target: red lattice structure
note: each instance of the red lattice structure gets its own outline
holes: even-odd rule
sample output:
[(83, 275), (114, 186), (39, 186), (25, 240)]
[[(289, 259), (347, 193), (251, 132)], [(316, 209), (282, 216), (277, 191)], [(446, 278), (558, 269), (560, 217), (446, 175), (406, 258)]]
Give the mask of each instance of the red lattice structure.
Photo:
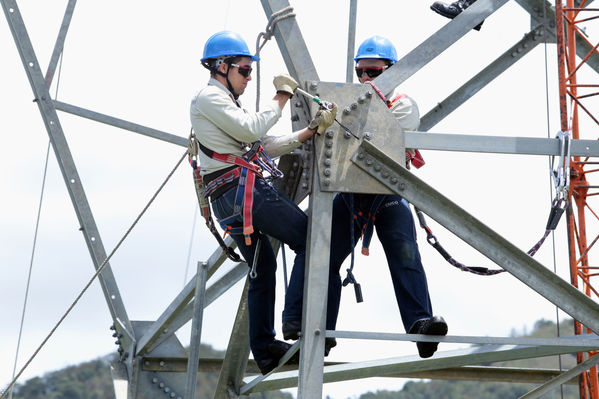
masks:
[[(578, 82), (577, 73), (590, 58), (599, 56), (599, 43), (593, 44), (579, 24), (593, 22), (599, 27), (599, 8), (584, 8), (588, 0), (584, 0), (576, 7), (574, 0), (567, 0), (564, 8), (561, 0), (556, 0), (556, 19), (561, 128), (562, 132), (570, 132), (573, 139), (594, 139), (598, 137), (581, 137), (579, 118), (590, 118), (592, 126), (599, 125), (599, 118), (587, 103), (589, 98), (599, 95), (599, 79), (589, 82)], [(590, 162), (588, 158), (572, 157), (570, 171), (569, 206), (567, 212), (568, 237), (571, 283), (590, 297), (599, 297), (599, 292), (593, 285), (593, 278), (599, 275), (599, 267), (590, 263), (590, 254), (593, 247), (599, 239), (599, 234), (593, 238), (590, 244), (587, 235), (587, 227), (599, 220), (599, 216), (588, 201), (591, 197), (599, 195), (598, 185), (591, 185), (589, 181), (591, 176), (599, 171), (599, 162)], [(579, 383), (580, 399), (599, 399), (599, 381), (596, 366), (579, 375)], [(577, 41), (591, 47), (586, 55), (577, 60)], [(580, 323), (575, 320), (575, 335), (591, 332)], [(576, 362), (580, 363), (598, 352), (578, 353)]]

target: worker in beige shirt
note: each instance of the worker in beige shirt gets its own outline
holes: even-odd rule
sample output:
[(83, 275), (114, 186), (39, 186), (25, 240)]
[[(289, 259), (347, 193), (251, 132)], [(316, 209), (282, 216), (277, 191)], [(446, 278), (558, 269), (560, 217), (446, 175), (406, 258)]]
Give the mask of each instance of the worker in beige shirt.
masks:
[[(193, 98), (190, 109), (190, 117), (194, 132), (200, 144), (199, 156), (203, 180), (206, 186), (204, 196), (209, 196), (214, 213), (222, 227), (231, 234), (248, 265), (257, 265), (250, 272), (250, 283), (248, 295), (250, 348), (263, 375), (274, 369), (290, 345), (275, 339), (274, 318), (276, 257), (267, 236), (272, 237), (286, 244), (296, 253), (293, 268), (304, 268), (307, 230), (307, 216), (296, 204), (270, 184), (264, 177), (267, 172), (274, 178), (282, 176), (271, 159), (293, 150), (316, 133), (321, 132), (333, 123), (337, 110), (319, 110), (309, 126), (299, 131), (280, 137), (267, 134), (279, 119), (283, 108), (299, 84), (289, 75), (277, 75), (273, 81), (276, 91), (274, 98), (262, 107), (262, 111), (254, 112), (243, 109), (238, 99), (244, 92), (251, 78), (252, 62), (259, 59), (250, 53), (244, 40), (236, 32), (222, 31), (209, 38), (205, 45), (202, 63), (210, 72), (209, 84)], [(254, 263), (255, 253), (258, 260)]]

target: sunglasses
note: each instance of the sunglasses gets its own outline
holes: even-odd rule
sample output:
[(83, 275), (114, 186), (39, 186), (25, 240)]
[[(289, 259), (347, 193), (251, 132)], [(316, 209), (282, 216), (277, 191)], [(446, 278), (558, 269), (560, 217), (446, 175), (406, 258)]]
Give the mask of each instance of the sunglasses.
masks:
[(365, 73), (371, 77), (374, 78), (379, 76), (384, 70), (388, 68), (388, 66), (383, 66), (385, 67), (356, 67), (355, 70), (358, 77), (358, 78), (362, 78), (363, 74)]
[(253, 70), (251, 66), (246, 66), (248, 65), (242, 66), (237, 64), (233, 64), (232, 62), (231, 66), (236, 67), (238, 68), (238, 72), (244, 77), (246, 78), (249, 77), (252, 71)]

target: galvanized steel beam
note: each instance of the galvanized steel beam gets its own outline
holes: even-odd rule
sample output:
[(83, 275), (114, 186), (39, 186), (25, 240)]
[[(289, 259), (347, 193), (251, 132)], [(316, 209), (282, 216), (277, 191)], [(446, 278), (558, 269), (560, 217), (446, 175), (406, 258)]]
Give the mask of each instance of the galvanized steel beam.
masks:
[(349, 10), (348, 29), (347, 55), (346, 68), (346, 83), (352, 83), (354, 74), (354, 67), (355, 41), (356, 30), (357, 10), (357, 0), (350, 0)]
[(414, 49), (373, 81), (375, 85), (379, 87), (383, 93), (388, 93), (415, 73), (448, 48), (477, 25), (507, 2), (507, 0), (478, 0), (439, 30)]
[(328, 277), (332, 216), (332, 206), (334, 193), (321, 191), (318, 177), (314, 174), (314, 181), (310, 198), (310, 206), (304, 284), (302, 327), (298, 389), (298, 398), (322, 398), (323, 369), (325, 342), (328, 283)]
[[(197, 275), (188, 282), (184, 288), (155, 322), (148, 329), (144, 336), (139, 339), (136, 356), (142, 356), (151, 351), (190, 320), (193, 317), (194, 291), (196, 285)], [(242, 278), (247, 274), (248, 268), (246, 262), (240, 262), (224, 275), (210, 285), (206, 291), (206, 297), (205, 306), (208, 306)]]
[(408, 171), (383, 151), (367, 141), (363, 141), (359, 150), (352, 158), (357, 166), (369, 172), (373, 177), (404, 198), (494, 262), (516, 277), (552, 303), (596, 333), (599, 333), (599, 307), (597, 303), (515, 246)]
[[(548, 26), (547, 31), (548, 35), (547, 39), (555, 43), (556, 39), (555, 27), (556, 25), (556, 17), (554, 9), (549, 2), (542, 0), (516, 0), (516, 2), (526, 10), (531, 16), (532, 25), (538, 25), (547, 22)], [(593, 48), (583, 39), (578, 35), (576, 37), (576, 52), (579, 58), (584, 58)], [(595, 52), (586, 63), (588, 65), (594, 70), (599, 73), (599, 54)], [(585, 2), (585, 7), (590, 7), (593, 0)]]
[(195, 398), (195, 394), (197, 382), (197, 369), (199, 364), (200, 354), (201, 334), (203, 322), (203, 312), (205, 305), (206, 285), (208, 266), (207, 262), (198, 262), (197, 273), (197, 282), (195, 288), (192, 323), (189, 349), (188, 354), (188, 359), (187, 374), (185, 392), (186, 397), (191, 398)]
[(434, 126), (478, 92), (484, 87), (536, 47), (540, 43), (539, 38), (543, 36), (545, 30), (541, 27), (537, 27), (527, 34), (522, 39), (471, 79), (440, 103), (421, 118), (419, 130), (423, 131), (427, 131)]
[[(450, 351), (436, 352), (432, 358), (422, 359), (416, 355), (328, 366), (324, 368), (324, 383), (366, 378), (421, 373), (468, 365), (491, 363), (578, 352), (587, 350), (588, 346), (574, 347), (561, 347), (551, 346), (547, 347), (504, 345), (485, 345)], [(275, 374), (255, 387), (251, 392), (261, 392), (292, 387), (297, 384), (298, 374), (295, 370)]]
[[(524, 137), (489, 136), (414, 132), (404, 131), (406, 148), (418, 148), (422, 150), (432, 150), (489, 153), (529, 155), (539, 155), (560, 156), (560, 146), (559, 139)], [(571, 156), (592, 157), (599, 157), (599, 142), (595, 140), (583, 140), (577, 139), (570, 142)]]
[(524, 395), (519, 398), (522, 399), (534, 399), (539, 398), (546, 393), (551, 391), (566, 383), (583, 372), (596, 365), (599, 364), (599, 356), (594, 356), (554, 378)]
[[(18, 7), (15, 0), (2, 0), (1, 4), (24, 67), (34, 95), (34, 100), (37, 104), (53, 148), (70, 197), (80, 224), (82, 232), (96, 271), (107, 258), (105, 250), (90, 207), (87, 199), (59, 119), (35, 53)], [(105, 264), (103, 271), (98, 276), (110, 313), (115, 325), (121, 325), (129, 331), (125, 335), (133, 336), (133, 329), (125, 308), (115, 279), (109, 263)], [(133, 343), (127, 343), (130, 348)]]
[(183, 137), (168, 133), (131, 122), (120, 119), (59, 101), (53, 101), (55, 109), (65, 112), (102, 123), (144, 135), (156, 139), (185, 147), (188, 147), (188, 139)]
[(72, 17), (76, 3), (76, 0), (69, 0), (58, 35), (45, 76), (45, 81), (47, 86), (50, 87), (52, 81), (58, 64), (59, 59), (63, 52), (64, 44), (68, 30)]
[(250, 351), (249, 340), (249, 317), (248, 300), (247, 296), (249, 287), (249, 276), (246, 280), (239, 304), (238, 309), (226, 352), (225, 357), (222, 361), (219, 377), (215, 391), (214, 399), (231, 399), (229, 391), (238, 396), (243, 383), (243, 377), (246, 371), (247, 364)]

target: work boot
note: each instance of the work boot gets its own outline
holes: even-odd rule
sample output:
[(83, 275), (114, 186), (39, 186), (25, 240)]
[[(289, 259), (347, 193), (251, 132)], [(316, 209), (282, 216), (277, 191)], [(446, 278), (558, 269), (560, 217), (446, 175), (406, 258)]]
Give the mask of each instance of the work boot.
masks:
[[(291, 347), (292, 345), (282, 341), (278, 340), (274, 340), (270, 345), (269, 343), (268, 349), (269, 353), (280, 360), (287, 352)], [(299, 364), (299, 349), (288, 361), (286, 364)]]
[(299, 339), (299, 336), (301, 332), (301, 320), (290, 320), (283, 322), (282, 327), (283, 336), (285, 340), (295, 340)]
[[(464, 10), (477, 1), (475, 0), (458, 0), (450, 4), (439, 1), (435, 1), (430, 7), (433, 11), (447, 18), (452, 19), (458, 15)], [(473, 28), (479, 32), (484, 21), (479, 24)]]
[[(256, 362), (262, 374), (265, 375), (277, 367), (279, 363), (281, 358), (285, 355), (292, 345), (279, 340), (275, 340), (268, 345), (268, 352), (272, 356), (266, 359), (258, 360)], [(297, 351), (288, 361), (286, 364), (299, 364), (299, 351)]]
[(325, 357), (329, 355), (330, 350), (337, 345), (336, 339), (333, 337), (329, 337), (325, 338), (325, 350), (324, 355)]
[[(417, 320), (412, 326), (409, 331), (409, 334), (415, 334), (434, 335), (445, 336), (448, 330), (448, 326), (443, 318), (439, 316), (434, 316), (434, 317)], [(438, 342), (417, 342), (418, 351), (421, 358), (428, 358), (432, 356), (437, 349), (438, 345)]]

